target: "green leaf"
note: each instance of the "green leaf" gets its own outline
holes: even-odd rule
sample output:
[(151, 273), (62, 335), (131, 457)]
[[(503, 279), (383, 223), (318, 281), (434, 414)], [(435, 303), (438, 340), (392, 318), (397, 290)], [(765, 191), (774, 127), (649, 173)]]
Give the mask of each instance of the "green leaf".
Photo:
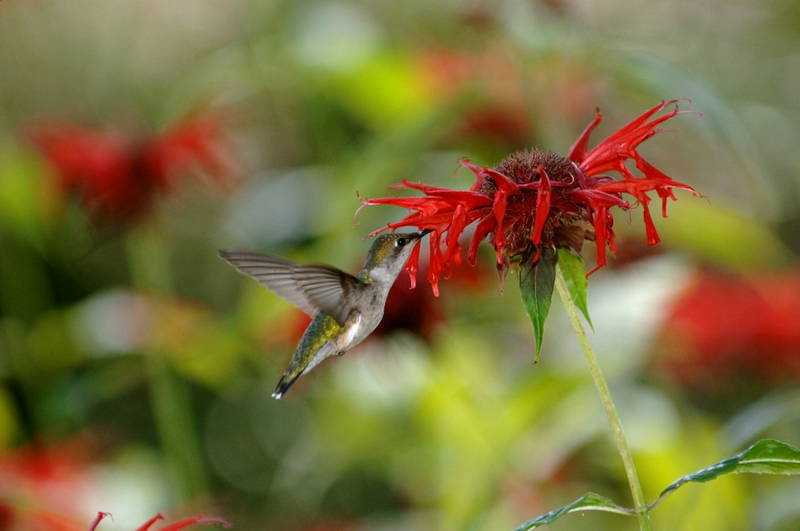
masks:
[(555, 267), (558, 256), (552, 248), (543, 247), (537, 263), (523, 262), (520, 266), (520, 289), (524, 305), (534, 327), (536, 345), (535, 362), (538, 362), (543, 338), (544, 323), (550, 308), (555, 280)]
[(766, 439), (756, 443), (748, 449), (706, 468), (680, 478), (663, 490), (659, 497), (649, 508), (654, 508), (673, 492), (687, 482), (707, 482), (727, 473), (749, 473), (795, 475), (800, 474), (800, 450), (779, 441), (770, 439)]
[(519, 527), (516, 531), (527, 531), (543, 525), (549, 524), (566, 514), (574, 512), (594, 510), (595, 511), (605, 511), (630, 516), (634, 514), (632, 510), (618, 506), (614, 502), (609, 499), (594, 493), (588, 493), (579, 499), (565, 506), (550, 512), (526, 523)]
[(592, 323), (588, 313), (587, 302), (588, 283), (585, 271), (583, 258), (575, 255), (569, 247), (558, 247), (558, 263), (567, 285), (570, 294), (576, 307), (582, 312), (588, 323), (593, 330)]

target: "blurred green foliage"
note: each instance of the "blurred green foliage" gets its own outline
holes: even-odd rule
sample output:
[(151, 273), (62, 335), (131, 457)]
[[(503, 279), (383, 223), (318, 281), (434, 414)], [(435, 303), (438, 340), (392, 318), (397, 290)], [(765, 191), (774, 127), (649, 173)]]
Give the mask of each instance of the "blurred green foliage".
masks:
[[(535, 338), (513, 281), (501, 295), (493, 276), (491, 254), (441, 284), (442, 297), (401, 311), (426, 313), (435, 331), (388, 329), (345, 357), (323, 363), (279, 402), (268, 397), (303, 328), (295, 309), (227, 267), (214, 253), (218, 248), (245, 248), (357, 270), (369, 245), (363, 236), (404, 214), (390, 208), (359, 209), (358, 196), (380, 196), (402, 179), (467, 189), (469, 177), (453, 178), (460, 156), (489, 166), (516, 150), (535, 146), (564, 154), (600, 106), (607, 117), (597, 135), (606, 134), (664, 98), (684, 97), (705, 117), (685, 116), (641, 148), (653, 165), (708, 197), (708, 202), (680, 194), (667, 219), (656, 219), (663, 244), (639, 254), (640, 219), (619, 224), (619, 263), (589, 277), (589, 307), (596, 332), (593, 339), (619, 408), (649, 501), (677, 477), (715, 462), (767, 434), (798, 445), (800, 422), (792, 408), (797, 372), (775, 384), (723, 377), (704, 400), (657, 364), (665, 340), (662, 325), (699, 268), (752, 275), (795, 267), (800, 244), (798, 53), (800, 49), (800, 10), (793, 0), (744, 1), (723, 5), (682, 0), (604, 3), (559, 0), (482, 2), (298, 1), (126, 2), (1, 0), (0, 5), (0, 454), (0, 500), (2, 529), (24, 529), (35, 516), (65, 514), (72, 529), (85, 529), (98, 510), (116, 516), (102, 528), (132, 528), (157, 512), (219, 514), (241, 529), (509, 529), (591, 491), (627, 501), (625, 478), (576, 341), (558, 302), (553, 306), (539, 364), (533, 365)], [(30, 138), (38, 126), (66, 121), (127, 136), (136, 144), (163, 132), (188, 114), (221, 113), (239, 172), (210, 187), (211, 179), (175, 180), (150, 198), (146, 212), (132, 220), (102, 219), (81, 194), (58, 185), (58, 174)], [(656, 529), (794, 529), (800, 520), (797, 479), (733, 477), (681, 489), (653, 514)], [(614, 515), (566, 516), (551, 528), (634, 529), (635, 523)], [(747, 413), (759, 405), (773, 412), (769, 419)]]

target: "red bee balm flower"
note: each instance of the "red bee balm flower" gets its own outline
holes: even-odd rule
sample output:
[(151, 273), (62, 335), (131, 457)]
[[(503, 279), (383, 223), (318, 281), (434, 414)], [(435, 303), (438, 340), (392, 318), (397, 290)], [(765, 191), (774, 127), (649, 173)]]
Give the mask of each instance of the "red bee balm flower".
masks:
[[(570, 248), (579, 255), (584, 240), (595, 240), (597, 247), (597, 265), (590, 273), (606, 264), (606, 247), (614, 251), (613, 216), (610, 209), (615, 206), (626, 210), (642, 205), (648, 244), (655, 245), (659, 239), (649, 211), (649, 193), (655, 191), (662, 200), (664, 217), (668, 198), (675, 200), (672, 188), (680, 188), (699, 196), (690, 186), (675, 181), (648, 163), (637, 151), (639, 144), (661, 131), (658, 125), (684, 112), (678, 109), (677, 100), (660, 103), (614, 133), (587, 153), (589, 136), (602, 119), (600, 111), (575, 143), (566, 158), (551, 152), (535, 150), (514, 153), (493, 168), (475, 166), (466, 160), (461, 163), (475, 174), (476, 180), (469, 190), (455, 190), (405, 181), (391, 188), (409, 188), (423, 192), (423, 197), (394, 197), (362, 200), (365, 205), (392, 204), (413, 210), (408, 216), (373, 233), (410, 226), (434, 230), (430, 235), (431, 261), (428, 278), (437, 296), (439, 277), (448, 275), (450, 261), (460, 261), (459, 237), (468, 225), (476, 224), (468, 254), (469, 262), (474, 265), (479, 243), (486, 238), (496, 252), (501, 283), (511, 263), (520, 263), (522, 284), (526, 282), (526, 271), (535, 269), (546, 261), (553, 274), (532, 276), (531, 285), (540, 293), (552, 293), (557, 248)], [(624, 164), (630, 158), (643, 176), (637, 178)], [(418, 266), (413, 256), (407, 267), (412, 275)], [(607, 174), (611, 170), (623, 175), (618, 181)], [(623, 193), (634, 197), (634, 204), (623, 198)], [(542, 320), (549, 306), (548, 297)], [(441, 251), (443, 239), (447, 250)]]
[(31, 136), (34, 144), (49, 164), (60, 188), (69, 191), (76, 190), (82, 194), (85, 207), (102, 220), (129, 221), (145, 214), (158, 193), (170, 192), (178, 178), (188, 174), (206, 173), (221, 184), (239, 172), (232, 156), (228, 137), (223, 128), (223, 118), (219, 115), (194, 115), (185, 118), (161, 134), (135, 139), (115, 130), (95, 130), (67, 123), (50, 123), (33, 129)]

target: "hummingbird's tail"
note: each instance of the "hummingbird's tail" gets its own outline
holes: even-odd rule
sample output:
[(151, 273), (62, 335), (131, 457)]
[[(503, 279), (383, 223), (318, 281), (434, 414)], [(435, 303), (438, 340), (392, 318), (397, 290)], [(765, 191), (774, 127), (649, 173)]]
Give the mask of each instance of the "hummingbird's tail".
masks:
[(301, 375), (303, 371), (293, 372), (287, 370), (282, 377), (277, 386), (275, 390), (272, 394), (272, 397), (279, 399), (281, 398)]

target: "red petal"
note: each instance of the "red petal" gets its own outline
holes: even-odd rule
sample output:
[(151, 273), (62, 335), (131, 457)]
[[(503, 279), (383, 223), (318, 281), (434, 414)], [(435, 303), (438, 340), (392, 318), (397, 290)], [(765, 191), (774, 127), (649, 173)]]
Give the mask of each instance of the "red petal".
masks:
[(151, 526), (155, 524), (156, 521), (166, 519), (159, 513), (144, 524), (135, 531), (145, 531), (149, 530)]
[(468, 257), (470, 264), (474, 266), (476, 262), (477, 253), (478, 247), (486, 236), (496, 225), (496, 219), (492, 216), (487, 216), (479, 222), (476, 228), (470, 245)]
[(461, 162), (461, 166), (469, 169), (475, 174), (476, 180), (471, 187), (470, 191), (476, 191), (485, 177), (485, 169), (470, 163), (468, 159), (463, 159)]
[(405, 268), (409, 272), (410, 289), (414, 289), (416, 285), (416, 274), (419, 268), (419, 262), (420, 250), (421, 246), (419, 240), (413, 249)]
[(606, 208), (601, 208), (595, 215), (594, 225), (597, 249), (597, 266), (586, 275), (588, 276), (602, 267), (606, 265), (606, 244), (607, 246), (609, 236), (608, 232), (608, 218), (610, 214)]
[(95, 519), (90, 526), (88, 530), (89, 531), (95, 531), (97, 526), (103, 518), (107, 516), (111, 518), (111, 513), (105, 512), (98, 512), (98, 513)]
[(447, 252), (445, 256), (445, 261), (451, 261), (459, 249), (458, 240), (464, 228), (466, 220), (466, 213), (464, 208), (462, 205), (458, 205), (452, 218), (452, 221), (448, 229)]
[(617, 206), (623, 208), (629, 208), (628, 202), (622, 199), (618, 193), (612, 193), (601, 190), (588, 190), (575, 190), (568, 193), (572, 197), (579, 200), (580, 204), (588, 205), (592, 211), (597, 211), (602, 208), (609, 208), (613, 206)]
[(495, 249), (497, 253), (497, 262), (502, 264), (502, 252), (507, 242), (504, 230), (506, 210), (507, 210), (507, 200), (509, 196), (521, 193), (516, 183), (503, 174), (496, 171), (484, 168), (484, 173), (492, 178), (497, 186), (497, 191), (495, 195), (493, 209), (497, 225), (497, 230), (495, 236)]
[[(545, 171), (542, 166), (537, 166), (541, 180), (541, 187), (538, 192), (532, 237), (533, 244), (538, 247), (541, 241), (543, 229), (550, 214), (551, 196), (551, 190), (550, 181)], [(537, 248), (537, 260), (539, 250)]]
[(660, 242), (660, 237), (659, 237), (649, 211), (649, 197), (646, 202), (642, 202), (644, 222), (645, 222), (646, 230), (647, 241), (649, 245), (654, 245)]
[(428, 279), (431, 285), (434, 296), (439, 297), (438, 285), (439, 275), (445, 268), (444, 260), (443, 259), (440, 248), (440, 233), (437, 231), (429, 234), (430, 254), (430, 261), (429, 266)]
[(205, 517), (199, 514), (198, 516), (180, 521), (165, 527), (159, 531), (178, 531), (193, 524), (220, 524), (226, 529), (232, 526), (230, 523), (223, 519), (215, 517)]
[[(663, 102), (647, 111), (597, 145), (594, 149), (580, 161), (580, 169), (588, 176), (598, 174), (612, 169), (620, 172), (628, 178), (631, 174), (624, 168), (624, 160), (631, 158), (637, 158), (635, 151), (638, 145), (658, 132), (656, 126), (682, 112), (677, 106), (670, 112), (647, 122), (652, 115), (677, 102), (677, 100), (672, 100), (667, 102)], [(583, 134), (578, 143), (584, 141)], [(579, 153), (575, 155), (580, 159)]]
[(592, 122), (585, 129), (571, 148), (568, 155), (569, 160), (579, 164), (583, 162), (587, 154), (588, 142), (591, 133), (602, 120), (602, 115), (599, 108), (596, 111), (596, 115)]

